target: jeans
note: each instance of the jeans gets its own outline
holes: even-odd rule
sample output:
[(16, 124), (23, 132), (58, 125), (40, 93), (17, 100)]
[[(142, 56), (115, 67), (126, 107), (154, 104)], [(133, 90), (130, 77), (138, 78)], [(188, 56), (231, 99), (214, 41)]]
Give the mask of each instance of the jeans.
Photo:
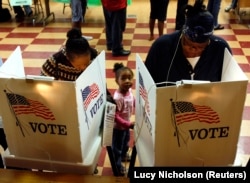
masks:
[(113, 152), (116, 165), (119, 171), (120, 170), (122, 169), (122, 165), (121, 161), (122, 157), (122, 152), (125, 144), (125, 146), (127, 145), (126, 138), (126, 132), (128, 131), (124, 130), (121, 130), (115, 129), (114, 128), (113, 133), (112, 148)]
[(128, 150), (129, 150), (129, 146), (130, 136), (130, 130), (129, 129), (124, 131), (127, 131), (125, 132), (125, 136), (124, 143), (121, 156), (122, 158), (126, 158)]

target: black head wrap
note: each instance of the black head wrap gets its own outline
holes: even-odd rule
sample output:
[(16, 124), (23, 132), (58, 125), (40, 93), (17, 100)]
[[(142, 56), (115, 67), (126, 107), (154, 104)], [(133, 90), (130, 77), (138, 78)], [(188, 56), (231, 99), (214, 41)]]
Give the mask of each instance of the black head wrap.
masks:
[(206, 42), (213, 33), (214, 25), (214, 19), (211, 13), (204, 8), (206, 7), (202, 4), (203, 2), (203, 0), (197, 0), (194, 6), (187, 6), (186, 11), (186, 20), (185, 24), (183, 28), (183, 32), (190, 40), (194, 42), (201, 43)]

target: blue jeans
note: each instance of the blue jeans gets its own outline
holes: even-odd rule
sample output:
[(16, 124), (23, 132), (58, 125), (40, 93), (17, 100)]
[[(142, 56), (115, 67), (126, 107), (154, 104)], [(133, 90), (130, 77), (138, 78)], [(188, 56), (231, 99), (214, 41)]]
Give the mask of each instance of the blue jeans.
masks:
[(24, 5), (23, 7), (26, 15), (29, 15), (32, 11), (31, 7), (28, 5)]
[(81, 22), (83, 20), (83, 16), (82, 1), (80, 0), (72, 0), (70, 1), (71, 5), (72, 17), (71, 16), (72, 22)]
[(121, 157), (124, 158), (126, 158), (127, 153), (129, 149), (130, 134), (130, 130), (128, 129), (129, 130), (124, 130), (126, 131), (125, 134), (124, 145), (122, 151)]
[(126, 132), (128, 131), (124, 130), (113, 129), (113, 133), (112, 148), (113, 152), (116, 165), (118, 169), (119, 172), (122, 168), (122, 164), (121, 161), (123, 148), (127, 145), (126, 138)]
[(218, 24), (218, 16), (220, 8), (221, 2), (221, 0), (208, 0), (207, 9), (213, 16), (214, 18), (214, 26), (216, 27)]

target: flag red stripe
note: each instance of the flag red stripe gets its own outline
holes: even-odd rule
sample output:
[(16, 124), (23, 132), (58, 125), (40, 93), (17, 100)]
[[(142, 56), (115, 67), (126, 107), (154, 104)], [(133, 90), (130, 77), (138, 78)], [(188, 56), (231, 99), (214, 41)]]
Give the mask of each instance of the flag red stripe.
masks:
[(39, 117), (41, 117), (45, 119), (48, 119), (55, 120), (54, 115), (49, 111), (45, 110), (41, 111), (37, 109), (32, 110), (34, 109), (30, 106), (24, 105), (19, 105), (17, 106), (13, 106), (13, 109), (16, 115), (27, 114), (33, 114)]
[(176, 120), (177, 124), (180, 124), (186, 122), (190, 122), (196, 120), (198, 120), (200, 122), (213, 123), (217, 123), (219, 122), (219, 118), (217, 114), (211, 115), (213, 116), (199, 113), (198, 114), (194, 112), (191, 113), (183, 113), (176, 115)]
[(198, 115), (197, 117), (196, 113), (182, 113), (184, 114), (180, 114), (176, 115), (176, 123), (179, 124), (186, 122), (190, 122), (195, 120), (199, 120)]
[(90, 92), (84, 101), (84, 106), (85, 110), (86, 110), (92, 99), (96, 98), (99, 94), (100, 93), (99, 88), (97, 84), (93, 84), (88, 88), (90, 88)]
[(147, 91), (141, 86), (140, 86), (139, 90), (140, 94), (145, 102), (146, 109), (148, 113), (150, 113), (150, 109), (148, 99)]

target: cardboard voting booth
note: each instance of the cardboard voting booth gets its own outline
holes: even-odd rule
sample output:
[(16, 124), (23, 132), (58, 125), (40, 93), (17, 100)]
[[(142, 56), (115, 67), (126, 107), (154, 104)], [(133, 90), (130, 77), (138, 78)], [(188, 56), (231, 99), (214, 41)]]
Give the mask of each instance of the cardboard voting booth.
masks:
[(135, 142), (139, 160), (141, 166), (228, 166), (233, 165), (235, 158), (245, 99), (248, 80), (234, 59), (226, 49), (225, 51), (222, 78), (221, 82), (186, 81), (178, 82), (175, 86), (157, 87), (138, 54), (136, 58), (136, 68), (137, 72), (136, 85), (136, 125), (134, 130), (135, 136)]
[(29, 76), (25, 76), (22, 63), (22, 58), (20, 48), (18, 47), (0, 69), (0, 98), (1, 104), (0, 109), (0, 113), (3, 119), (3, 126), (6, 134), (8, 146), (10, 154), (5, 156), (5, 163), (9, 166), (49, 170), (59, 172), (69, 172), (85, 174), (93, 174), (96, 167), (101, 149), (101, 138), (100, 129), (104, 108), (106, 101), (105, 52), (101, 53), (79, 77), (75, 82), (54, 80), (49, 77)]

